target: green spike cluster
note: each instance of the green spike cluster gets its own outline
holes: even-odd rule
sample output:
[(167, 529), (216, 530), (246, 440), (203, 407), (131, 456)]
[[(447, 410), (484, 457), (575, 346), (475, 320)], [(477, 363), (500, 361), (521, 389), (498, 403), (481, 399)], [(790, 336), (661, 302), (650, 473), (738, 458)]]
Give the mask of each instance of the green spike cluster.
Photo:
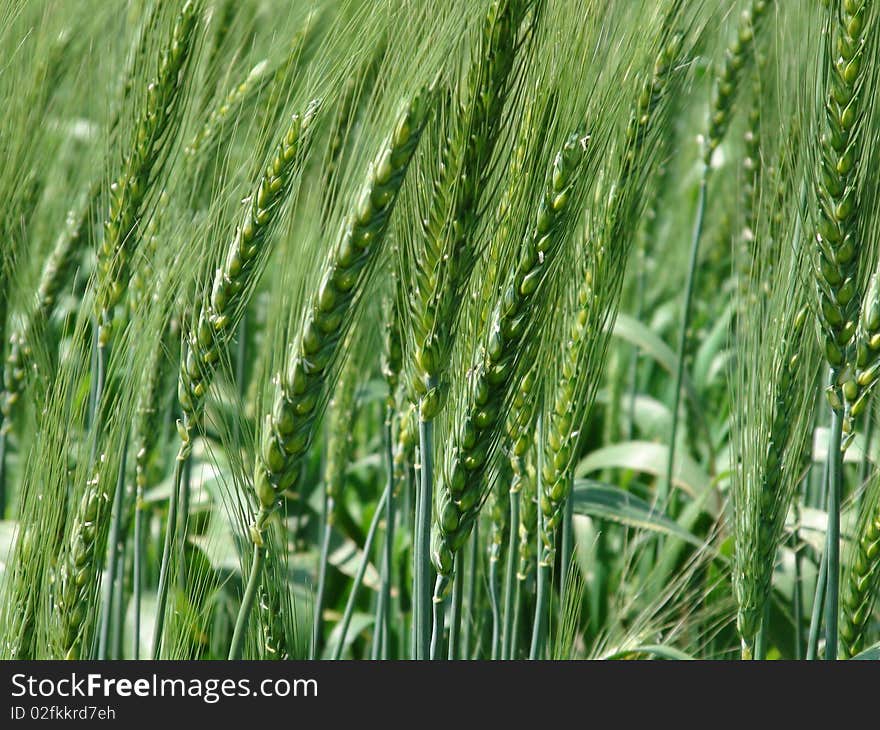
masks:
[(266, 81), (268, 62), (264, 60), (255, 65), (248, 73), (247, 77), (230, 90), (217, 108), (212, 111), (205, 122), (193, 137), (189, 144), (184, 149), (184, 153), (191, 164), (206, 150), (217, 143), (220, 132), (236, 112), (240, 110), (245, 101), (255, 92), (261, 88)]
[(517, 531), (521, 538), (520, 550), (522, 558), (520, 562), (521, 579), (525, 579), (528, 570), (535, 553), (535, 536), (537, 528), (536, 485), (534, 470), (529, 464), (535, 441), (535, 417), (537, 410), (537, 368), (532, 367), (524, 375), (513, 397), (506, 425), (510, 454), (510, 464), (512, 476), (508, 492), (520, 501), (520, 525), (513, 525), (509, 528)]
[(537, 367), (531, 367), (521, 379), (512, 401), (506, 425), (508, 439), (511, 445), (511, 460), (514, 464), (523, 459), (534, 442), (535, 418), (537, 407), (537, 400), (536, 396), (538, 371)]
[(271, 414), (267, 417), (264, 438), (255, 476), (255, 488), (260, 507), (253, 536), (257, 545), (266, 522), (282, 493), (298, 484), (300, 463), (312, 440), (323, 394), (341, 349), (343, 338), (373, 264), (379, 257), (391, 214), (433, 104), (433, 89), (423, 89), (410, 102), (371, 168), (357, 208), (349, 217), (341, 238), (335, 246), (325, 267), (321, 283), (308, 308), (299, 339), (293, 348), (286, 378), (279, 384)]
[[(780, 346), (780, 368), (772, 390), (773, 408), (764, 457), (757, 477), (760, 481), (754, 486), (757, 529), (742, 529), (740, 534), (755, 536), (747, 542), (741, 539), (737, 547), (734, 577), (734, 590), (738, 603), (737, 626), (745, 647), (752, 647), (761, 624), (765, 604), (769, 597), (775, 558), (792, 493), (800, 474), (809, 460), (809, 442), (795, 422), (807, 390), (802, 384), (812, 376), (805, 370), (810, 364), (803, 354), (806, 346), (805, 337), (809, 308), (803, 305), (790, 323), (773, 329), (785, 333)], [(753, 516), (744, 508), (737, 513), (740, 520), (750, 520)]]
[(520, 460), (514, 464), (514, 474), (511, 486), (511, 491), (519, 491), (520, 497), (519, 550), (517, 576), (518, 580), (525, 581), (536, 567), (537, 553), (538, 516), (537, 481), (537, 473), (531, 457)]
[(260, 270), (259, 265), (266, 258), (271, 232), (279, 217), (282, 206), (291, 190), (302, 161), (302, 152), (308, 143), (311, 124), (318, 106), (313, 103), (304, 114), (295, 114), (253, 193), (246, 203), (242, 222), (237, 227), (223, 264), (216, 272), (209, 300), (201, 307), (195, 328), (188, 334), (179, 374), (178, 395), (184, 416), (180, 434), (185, 445), (189, 442), (191, 431), (200, 421), (208, 388), (213, 378), (215, 369), (237, 325), (242, 307), (254, 285)]
[(395, 484), (395, 496), (399, 496), (408, 485), (410, 465), (414, 463), (415, 450), (418, 440), (418, 430), (415, 407), (411, 406), (402, 412), (398, 412), (398, 427), (393, 456), (393, 469)]
[(176, 19), (169, 44), (161, 54), (157, 77), (147, 88), (145, 108), (135, 130), (131, 148), (123, 164), (123, 172), (110, 187), (110, 204), (108, 217), (104, 224), (104, 236), (98, 251), (99, 277), (97, 299), (97, 313), (99, 325), (99, 345), (106, 346), (111, 335), (112, 309), (121, 301), (129, 281), (128, 269), (137, 241), (136, 231), (146, 197), (159, 167), (172, 130), (178, 122), (186, 76), (187, 63), (195, 44), (200, 3), (190, 0), (184, 5)]
[(35, 624), (38, 594), (30, 583), (38, 573), (32, 567), (40, 561), (37, 552), (40, 548), (39, 541), (35, 537), (35, 527), (21, 527), (20, 535), (16, 543), (14, 558), (10, 563), (9, 585), (16, 585), (15, 591), (8, 594), (14, 603), (11, 609), (16, 618), (15, 629), (3, 637), (4, 656), (11, 659), (30, 660), (35, 659)]
[(770, 5), (770, 0), (752, 0), (750, 7), (743, 11), (737, 30), (737, 37), (726, 50), (724, 62), (713, 89), (708, 131), (704, 146), (704, 162), (709, 165), (712, 155), (724, 138), (730, 123), (732, 107), (739, 87), (739, 77), (747, 62), (748, 52), (760, 23), (765, 16)]
[[(385, 311), (387, 315), (382, 319), (385, 323), (385, 332), (382, 362), (382, 373), (387, 385), (388, 391), (386, 405), (390, 412), (394, 409), (397, 390), (403, 363), (403, 357), (402, 340), (400, 328), (400, 322), (392, 305), (386, 301)], [(392, 289), (396, 286), (396, 278), (392, 278)]]
[(480, 39), (465, 85), (469, 97), (455, 108), (455, 126), (444, 142), (441, 152), (440, 173), (434, 181), (431, 202), (423, 234), (423, 246), (417, 257), (416, 284), (411, 304), (414, 311), (413, 324), (416, 347), (412, 384), (413, 400), (419, 399), (421, 420), (433, 420), (441, 406), (439, 384), (450, 345), (462, 287), (469, 277), (478, 253), (473, 247), (473, 235), (477, 224), (481, 197), (491, 170), (490, 165), (502, 126), (503, 110), (510, 89), (521, 23), (532, 0), (493, 0), (484, 23)]
[(268, 658), (280, 660), (286, 660), (286, 643), (284, 639), (285, 634), (282, 614), (266, 587), (265, 581), (260, 587), (259, 602), (260, 619), (263, 630), (264, 646)]
[[(875, 494), (865, 500), (863, 514), (859, 524), (858, 541), (854, 547), (854, 553), (846, 577), (842, 593), (840, 635), (843, 650), (846, 657), (851, 657), (859, 653), (864, 647), (868, 625), (880, 586), (880, 498)], [(879, 484), (875, 481), (872, 486), (876, 493)]]
[[(866, 42), (865, 34), (869, 3), (865, 0), (842, 0), (838, 16), (839, 24), (836, 40), (836, 54), (829, 80), (830, 87), (825, 109), (825, 129), (820, 150), (821, 158), (817, 187), (819, 204), (816, 237), (818, 252), (816, 275), (819, 298), (819, 316), (825, 356), (833, 370), (840, 371), (851, 359), (850, 351), (859, 315), (858, 274), (857, 191), (860, 165), (859, 142), (863, 109), (868, 102), (863, 86), (868, 70), (863, 63)], [(842, 404), (834, 397), (834, 408), (840, 408)]]
[(547, 426), (546, 442), (538, 447), (544, 449), (542, 473), (542, 492), (539, 497), (543, 517), (541, 531), (545, 550), (541, 560), (549, 564), (555, 556), (555, 531), (560, 522), (564, 505), (571, 487), (569, 471), (576, 450), (584, 404), (578, 396), (581, 389), (579, 383), (588, 355), (596, 350), (595, 346), (602, 329), (606, 308), (601, 303), (614, 301), (604, 295), (612, 281), (619, 280), (620, 274), (612, 268), (616, 262), (625, 262), (626, 257), (606, 251), (607, 246), (625, 247), (624, 235), (620, 230), (622, 215), (630, 200), (622, 191), (633, 190), (629, 183), (641, 162), (646, 139), (658, 105), (668, 84), (669, 73), (679, 53), (682, 37), (674, 35), (656, 61), (652, 75), (644, 82), (626, 130), (623, 160), (617, 183), (612, 189), (606, 220), (605, 234), (608, 242), (594, 247), (590, 254), (586, 274), (577, 294), (577, 312), (565, 348), (561, 375), (554, 393)]
[(748, 116), (748, 127), (744, 137), (744, 152), (742, 167), (744, 179), (742, 191), (743, 228), (739, 236), (739, 247), (736, 264), (739, 294), (744, 306), (748, 295), (755, 245), (759, 185), (761, 176), (760, 109), (760, 97), (756, 88), (753, 103)]
[(350, 357), (344, 366), (337, 382), (333, 397), (328, 405), (326, 459), (324, 480), (327, 500), (327, 525), (331, 527), (335, 524), (336, 514), (346, 480), (347, 466), (350, 462), (353, 443), (352, 427), (356, 416), (356, 407), (357, 371)]
[(503, 477), (492, 491), (488, 509), (488, 515), (490, 523), (490, 535), (488, 545), (489, 560), (494, 563), (498, 563), (502, 557), (507, 540), (506, 535), (508, 529), (509, 507), (509, 494), (511, 481)]
[(516, 374), (517, 353), (520, 343), (534, 316), (534, 302), (538, 301), (547, 270), (561, 246), (559, 234), (572, 212), (571, 193), (586, 154), (586, 139), (581, 132), (570, 136), (555, 158), (533, 229), (522, 246), (520, 256), (492, 320), (481, 359), (472, 377), (466, 412), (452, 436), (453, 446), (446, 452), (451, 456), (445, 461), (437, 496), (437, 514), (433, 538), (432, 559), (439, 576), (449, 576), (453, 569), (454, 555), (466, 541), (483, 499), (483, 479), (498, 432), (503, 426), (503, 404)]
[(282, 591), (286, 589), (286, 580), (262, 580), (259, 590), (258, 608), (263, 637), (264, 647), (268, 658), (282, 661), (289, 659), (289, 651), (285, 627), (283, 603), (284, 598)]
[(90, 627), (89, 615), (86, 607), (90, 604), (89, 594), (95, 589), (96, 574), (99, 569), (100, 562), (97, 558), (101, 551), (99, 527), (108, 517), (113, 496), (101, 481), (100, 476), (95, 476), (87, 485), (75, 513), (70, 533), (69, 543), (60, 571), (60, 581), (54, 601), (60, 620), (61, 630), (60, 637), (62, 658), (69, 660), (84, 658), (83, 649), (87, 650), (87, 633)]
[[(155, 257), (159, 247), (160, 238), (159, 236), (161, 225), (167, 213), (169, 199), (166, 191), (163, 190), (158, 199), (156, 207), (145, 228), (143, 238), (143, 264), (133, 274), (129, 285), (130, 293), (129, 297), (131, 310), (135, 312), (140, 308), (146, 305), (150, 298), (155, 296), (162, 286), (154, 280)], [(160, 275), (163, 279), (168, 277)]]
[(94, 186), (83, 207), (68, 214), (65, 229), (58, 238), (54, 247), (44, 266), (38, 288), (36, 304), (20, 327), (16, 328), (10, 337), (8, 354), (4, 371), (4, 389), (0, 404), (5, 421), (3, 428), (10, 429), (12, 412), (24, 388), (29, 364), (32, 359), (31, 344), (35, 331), (45, 326), (54, 310), (59, 293), (72, 274), (77, 258), (88, 239), (90, 224), (90, 212), (97, 196), (98, 186)]
[(846, 406), (845, 417), (843, 426), (848, 443), (854, 434), (853, 429), (854, 420), (864, 413), (872, 393), (880, 376), (880, 279), (876, 273), (872, 278), (864, 299), (856, 337), (856, 345), (855, 368), (850, 377), (843, 385), (843, 393)]

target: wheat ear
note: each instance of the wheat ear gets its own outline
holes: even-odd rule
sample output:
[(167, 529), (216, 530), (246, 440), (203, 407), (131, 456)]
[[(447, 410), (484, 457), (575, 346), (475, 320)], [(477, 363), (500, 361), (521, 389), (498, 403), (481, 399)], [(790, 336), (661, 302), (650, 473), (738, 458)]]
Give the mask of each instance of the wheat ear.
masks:
[[(541, 534), (544, 547), (541, 562), (543, 566), (551, 565), (555, 557), (555, 535), (571, 485), (569, 470), (577, 451), (577, 441), (583, 416), (592, 399), (594, 384), (582, 384), (583, 373), (592, 373), (596, 368), (590, 363), (605, 352), (601, 342), (605, 322), (615, 306), (632, 236), (623, 229), (644, 160), (645, 146), (658, 112), (658, 105), (662, 99), (681, 46), (681, 37), (675, 34), (657, 58), (651, 75), (642, 85), (626, 130), (622, 164), (609, 201), (604, 234), (607, 238), (592, 248), (586, 274), (577, 294), (577, 311), (565, 346), (561, 376), (551, 395), (546, 444), (538, 444), (544, 451), (540, 500), (542, 515)], [(586, 387), (587, 397), (581, 397)]]
[(868, 485), (869, 493), (863, 498), (858, 525), (857, 540), (853, 545), (842, 592), (840, 636), (844, 657), (849, 658), (859, 653), (864, 646), (869, 622), (880, 586), (880, 482), (875, 476)]
[(90, 214), (100, 186), (94, 185), (83, 208), (70, 211), (66, 220), (65, 230), (60, 234), (42, 270), (35, 304), (19, 327), (10, 335), (9, 347), (4, 374), (4, 391), (0, 405), (5, 420), (4, 428), (9, 428), (13, 411), (25, 386), (28, 368), (32, 360), (32, 339), (47, 323), (53, 311), (61, 289), (69, 279), (83, 244), (87, 242), (90, 224)]
[(432, 559), (441, 583), (451, 574), (455, 555), (465, 543), (483, 500), (483, 478), (504, 423), (502, 405), (516, 377), (519, 345), (534, 313), (534, 302), (539, 300), (546, 274), (561, 246), (560, 234), (572, 213), (571, 194), (586, 155), (587, 139), (581, 132), (571, 135), (556, 156), (542, 197), (537, 217), (522, 247), (519, 259), (492, 318), (484, 347), (474, 370), (465, 410), (459, 419), (452, 437), (454, 447), (448, 450), (437, 495), (437, 513), (432, 548)]
[(830, 66), (827, 70), (827, 96), (824, 112), (824, 131), (820, 140), (820, 158), (816, 191), (818, 206), (815, 238), (816, 254), (815, 274), (818, 318), (824, 354), (830, 368), (828, 395), (832, 414), (829, 440), (827, 492), (828, 496), (827, 559), (828, 584), (825, 603), (826, 659), (836, 659), (838, 654), (840, 505), (842, 489), (842, 436), (844, 420), (844, 405), (841, 390), (846, 379), (848, 366), (855, 364), (853, 348), (860, 308), (859, 275), (859, 215), (861, 148), (868, 96), (864, 83), (872, 64), (866, 57), (868, 40), (874, 31), (873, 4), (867, 0), (839, 0), (832, 11), (836, 53), (830, 54)]
[(520, 36), (519, 28), (532, 0), (495, 0), (491, 4), (481, 30), (480, 38), (464, 87), (467, 98), (454, 103), (454, 121), (441, 149), (440, 174), (434, 182), (430, 205), (416, 258), (416, 281), (410, 303), (416, 345), (411, 386), (414, 400), (418, 400), (421, 420), (432, 420), (440, 408), (439, 385), (455, 329), (453, 323), (462, 300), (461, 291), (478, 257), (472, 239), (479, 217), (481, 196), (485, 194), (494, 150), (502, 129), (503, 110), (513, 82), (513, 73)]
[(388, 223), (432, 106), (433, 88), (424, 88), (410, 101), (370, 169), (357, 208), (349, 215), (342, 234), (325, 266), (320, 285), (309, 303), (298, 338), (292, 348), (286, 376), (279, 382), (271, 413), (266, 417), (264, 437), (255, 472), (255, 490), (259, 507), (250, 532), (254, 547), (253, 563), (230, 649), (230, 659), (239, 657), (249, 614), (258, 582), (263, 559), (263, 531), (283, 492), (295, 486), (300, 476), (299, 465), (312, 440), (324, 393), (347, 331), (375, 263), (381, 254)]
[(99, 327), (98, 342), (100, 347), (106, 347), (111, 336), (112, 308), (122, 300), (129, 281), (128, 269), (138, 240), (136, 232), (146, 198), (165, 157), (174, 130), (179, 123), (188, 63), (195, 45), (200, 3), (188, 0), (176, 18), (169, 43), (161, 53), (156, 78), (148, 85), (144, 110), (135, 128), (131, 145), (120, 175), (110, 187), (110, 203), (108, 217), (104, 224), (104, 236), (98, 250), (98, 287), (96, 301)]
[(184, 466), (190, 457), (192, 432), (201, 421), (205, 400), (218, 363), (226, 350), (251, 293), (256, 285), (267, 257), (271, 235), (302, 163), (302, 152), (308, 143), (312, 122), (318, 106), (313, 102), (303, 114), (295, 114), (250, 197), (245, 202), (242, 218), (227, 249), (223, 264), (215, 273), (211, 293), (207, 301), (202, 304), (194, 324), (184, 338), (178, 382), (178, 397), (184, 417), (177, 425), (181, 443), (174, 469), (174, 486), (171, 497), (161, 565), (154, 637), (154, 657), (158, 658), (162, 640), (169, 568), (177, 520), (177, 494)]
[(851, 375), (844, 384), (842, 390), (845, 401), (845, 414), (843, 428), (849, 442), (853, 433), (853, 421), (864, 413), (872, 393), (880, 376), (880, 276), (873, 274), (863, 301), (857, 328), (855, 346), (855, 367), (850, 370)]

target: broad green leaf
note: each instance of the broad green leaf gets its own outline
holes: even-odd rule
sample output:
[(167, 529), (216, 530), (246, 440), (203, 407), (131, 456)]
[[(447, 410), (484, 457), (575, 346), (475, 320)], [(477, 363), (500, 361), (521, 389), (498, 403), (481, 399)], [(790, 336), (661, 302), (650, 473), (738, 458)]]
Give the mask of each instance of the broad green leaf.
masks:
[[(667, 405), (654, 397), (643, 394), (636, 394), (634, 400), (626, 394), (622, 399), (621, 404), (628, 414), (632, 408), (633, 417), (639, 433), (645, 438), (650, 440), (654, 439), (661, 440), (668, 437), (671, 427), (671, 411)], [(601, 404), (608, 404), (609, 395), (607, 390), (602, 390), (597, 393), (596, 401)]]
[[(665, 342), (648, 327), (631, 316), (624, 313), (619, 313), (614, 323), (612, 335), (638, 347), (644, 353), (656, 361), (664, 370), (673, 375), (677, 372), (677, 356)], [(686, 370), (683, 379), (683, 386), (688, 397), (693, 403), (695, 407), (699, 408), (699, 395), (689, 374)]]
[(202, 550), (214, 570), (225, 570), (234, 573), (239, 573), (241, 569), (241, 557), (237, 549), (234, 537), (225, 511), (221, 508), (212, 510), (207, 530), (204, 535), (193, 535), (188, 538), (191, 543)]
[[(331, 539), (331, 550), (327, 561), (345, 575), (351, 578), (355, 577), (363, 557), (363, 552), (352, 540), (345, 538), (336, 544), (335, 550), (332, 546), (333, 542)], [(380, 576), (373, 564), (370, 561), (367, 565), (363, 580), (363, 585), (373, 590), (378, 590), (380, 583)]]
[[(353, 613), (347, 631), (345, 642), (343, 646), (343, 650), (340, 656), (344, 656), (346, 651), (356, 639), (360, 633), (373, 624), (374, 618), (373, 614), (359, 613)], [(322, 659), (331, 659), (336, 653), (336, 648), (339, 643), (341, 631), (341, 622), (337, 622), (330, 635), (322, 654)]]
[(662, 660), (670, 660), (674, 661), (687, 660), (695, 660), (693, 656), (673, 647), (661, 645), (641, 645), (628, 649), (620, 649), (601, 658), (607, 660), (619, 660), (637, 657), (639, 655), (647, 655)]
[[(669, 539), (664, 542), (655, 562), (656, 566), (652, 576), (658, 590), (668, 582), (682, 557), (686, 545), (682, 540)], [(685, 505), (677, 521), (681, 529), (691, 533), (703, 513), (707, 511), (706, 506), (711, 498), (711, 493), (707, 491)], [(723, 559), (723, 555), (713, 546), (703, 543), (703, 549), (710, 548), (714, 557)]]
[(590, 479), (576, 479), (572, 495), (574, 512), (619, 523), (627, 526), (676, 536), (699, 547), (705, 542), (685, 530), (661, 511), (640, 498), (617, 487)]
[[(575, 476), (584, 476), (602, 470), (612, 468), (628, 469), (665, 478), (668, 460), (668, 445), (644, 441), (630, 441), (611, 445), (596, 450), (587, 455), (575, 468)], [(672, 479), (673, 484), (692, 496), (704, 493), (711, 485), (710, 476), (687, 454), (677, 452), (676, 463)]]
[(723, 348), (728, 341), (730, 321), (733, 310), (732, 302), (725, 309), (722, 315), (718, 317), (707, 337), (701, 343), (694, 358), (692, 369), (692, 374), (695, 385), (703, 391), (712, 384), (714, 377), (718, 374), (719, 366), (717, 362), (719, 355), (723, 355), (722, 363), (730, 356), (723, 354)]
[[(637, 346), (656, 361), (661, 367), (674, 377), (677, 372), (678, 358), (669, 346), (649, 328), (631, 316), (624, 313), (619, 313), (614, 322), (612, 335)], [(711, 452), (713, 446), (710, 430), (704, 417), (699, 394), (686, 368), (683, 373), (682, 386), (688, 399), (692, 402), (696, 423), (696, 432), (700, 434)]]

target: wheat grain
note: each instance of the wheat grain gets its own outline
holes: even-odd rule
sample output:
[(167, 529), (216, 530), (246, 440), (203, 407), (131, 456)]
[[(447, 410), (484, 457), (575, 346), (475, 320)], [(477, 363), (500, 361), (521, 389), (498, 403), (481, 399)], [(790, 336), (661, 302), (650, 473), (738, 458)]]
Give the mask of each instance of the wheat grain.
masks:
[(502, 127), (502, 117), (505, 101), (514, 82), (513, 74), (517, 48), (521, 42), (519, 28), (531, 2), (522, 0), (495, 0), (490, 6), (464, 87), (467, 98), (453, 103), (454, 127), (448, 132), (441, 149), (440, 176), (434, 181), (430, 205), (416, 258), (416, 276), (411, 299), (413, 333), (416, 344), (411, 387), (414, 398), (419, 400), (420, 419), (432, 420), (440, 407), (440, 381), (455, 329), (453, 325), (462, 299), (461, 292), (478, 257), (472, 238), (478, 222), (481, 203), (491, 170), (490, 164)]
[(732, 107), (739, 89), (739, 78), (749, 58), (750, 45), (754, 42), (755, 35), (771, 4), (770, 0), (751, 0), (749, 7), (742, 13), (735, 38), (726, 50), (723, 64), (718, 74), (714, 85), (709, 118), (709, 126), (704, 147), (704, 157), (706, 165), (710, 164), (712, 155), (722, 141), (730, 124)]
[(851, 371), (851, 375), (844, 384), (842, 390), (846, 406), (846, 410), (843, 427), (849, 442), (854, 434), (853, 427), (853, 420), (863, 414), (880, 375), (880, 278), (875, 274), (872, 278), (864, 298), (856, 335), (855, 350), (855, 366)]
[(56, 305), (56, 301), (61, 289), (69, 279), (78, 256), (82, 253), (81, 248), (88, 240), (91, 210), (97, 196), (98, 186), (93, 186), (91, 192), (82, 208), (68, 214), (65, 229), (59, 236), (44, 266), (38, 287), (36, 303), (19, 327), (11, 333), (4, 375), (4, 392), (2, 396), (2, 411), (5, 419), (4, 428), (9, 428), (13, 410), (25, 386), (29, 366), (32, 361), (32, 338), (46, 326)]

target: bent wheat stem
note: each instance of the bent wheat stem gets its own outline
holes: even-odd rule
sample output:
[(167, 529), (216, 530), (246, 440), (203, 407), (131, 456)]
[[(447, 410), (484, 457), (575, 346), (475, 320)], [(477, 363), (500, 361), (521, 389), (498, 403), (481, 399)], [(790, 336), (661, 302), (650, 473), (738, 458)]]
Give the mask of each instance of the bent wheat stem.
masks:
[(333, 656), (335, 660), (340, 659), (353, 613), (358, 592), (363, 580), (377, 529), (382, 518), (387, 501), (391, 495), (391, 485), (387, 484), (377, 505), (366, 536), (362, 552), (361, 560), (351, 588), (342, 619), (339, 637)]

